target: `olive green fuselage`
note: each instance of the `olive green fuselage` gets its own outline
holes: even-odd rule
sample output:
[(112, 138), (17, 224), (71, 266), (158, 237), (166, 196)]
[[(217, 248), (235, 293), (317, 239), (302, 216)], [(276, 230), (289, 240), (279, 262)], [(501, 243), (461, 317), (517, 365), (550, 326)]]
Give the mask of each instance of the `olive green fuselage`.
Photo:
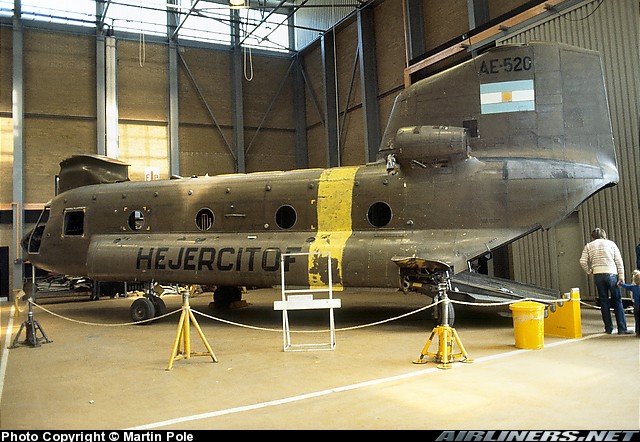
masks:
[(105, 281), (146, 281), (215, 284), (221, 286), (268, 286), (281, 283), (284, 274), (287, 284), (316, 286), (328, 283), (328, 257), (334, 286), (396, 287), (400, 276), (419, 282), (419, 271), (402, 258), (443, 263), (457, 272), (467, 269), (468, 261), (539, 228), (546, 228), (562, 220), (592, 194), (619, 180), (600, 58), (595, 52), (552, 43), (532, 43), (528, 45), (498, 47), (456, 67), (412, 85), (398, 95), (380, 146), (378, 161), (360, 166), (227, 175), (146, 182), (117, 182), (127, 175), (114, 160), (98, 159), (70, 161), (60, 172), (64, 191), (51, 201), (49, 221), (30, 237), (27, 258), (42, 269)]

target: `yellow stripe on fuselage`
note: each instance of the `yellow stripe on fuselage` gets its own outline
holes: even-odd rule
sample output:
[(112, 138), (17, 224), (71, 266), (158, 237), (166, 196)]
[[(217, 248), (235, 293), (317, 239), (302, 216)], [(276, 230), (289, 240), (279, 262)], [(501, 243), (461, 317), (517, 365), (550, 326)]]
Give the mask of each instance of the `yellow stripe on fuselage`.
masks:
[(342, 290), (342, 275), (343, 253), (345, 245), (352, 232), (352, 199), (355, 176), (360, 167), (343, 167), (324, 170), (319, 179), (316, 205), (318, 222), (318, 227), (315, 239), (310, 245), (309, 270), (309, 284), (311, 288), (317, 288), (326, 287), (328, 282), (327, 275), (327, 253), (331, 254), (332, 267), (338, 272), (333, 277), (333, 290)]

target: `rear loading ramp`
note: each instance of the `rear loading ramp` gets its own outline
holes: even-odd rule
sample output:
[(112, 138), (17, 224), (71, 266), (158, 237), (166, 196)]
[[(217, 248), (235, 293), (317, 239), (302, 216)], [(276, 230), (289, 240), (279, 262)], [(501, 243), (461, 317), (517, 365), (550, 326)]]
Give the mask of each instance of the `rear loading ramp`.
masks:
[(451, 284), (452, 288), (448, 295), (451, 300), (460, 302), (473, 308), (491, 308), (492, 303), (500, 310), (508, 311), (508, 303), (516, 302), (526, 299), (530, 299), (545, 303), (550, 303), (560, 299), (559, 291), (529, 284), (486, 275), (469, 271), (464, 271), (451, 277)]

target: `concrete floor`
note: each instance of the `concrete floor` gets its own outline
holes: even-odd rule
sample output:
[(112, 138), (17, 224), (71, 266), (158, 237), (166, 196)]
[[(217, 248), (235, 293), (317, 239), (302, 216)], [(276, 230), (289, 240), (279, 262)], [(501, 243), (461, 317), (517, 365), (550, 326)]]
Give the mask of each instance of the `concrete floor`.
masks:
[[(35, 306), (34, 314), (53, 343), (7, 350), (27, 314), (10, 320), (11, 303), (1, 304), (0, 429), (438, 429), (601, 429), (638, 430), (640, 426), (640, 340), (633, 335), (604, 335), (599, 310), (582, 305), (582, 338), (570, 339), (545, 336), (542, 350), (516, 350), (512, 319), (487, 311), (476, 313), (456, 311), (455, 328), (473, 363), (454, 362), (450, 370), (437, 369), (435, 363), (414, 364), (432, 331), (431, 309), (390, 321), (385, 321), (423, 307), (428, 298), (389, 291), (349, 291), (336, 294), (343, 306), (335, 312), (337, 347), (328, 351), (283, 352), (282, 313), (273, 309), (273, 301), (281, 298), (278, 289), (248, 291), (249, 307), (225, 311), (209, 311), (210, 295), (191, 296), (191, 308), (217, 318), (195, 315), (219, 362), (205, 356), (174, 361), (172, 371), (167, 370), (179, 318), (178, 312), (148, 325), (127, 325), (132, 298), (89, 301), (87, 297), (43, 299), (38, 303), (58, 317)], [(328, 333), (296, 333), (304, 328), (324, 331), (328, 326), (328, 311), (289, 312), (294, 344), (328, 340)], [(164, 296), (169, 312), (180, 309), (180, 296)], [(192, 326), (192, 351), (205, 351), (204, 345)], [(629, 328), (633, 326), (633, 315), (628, 315)]]

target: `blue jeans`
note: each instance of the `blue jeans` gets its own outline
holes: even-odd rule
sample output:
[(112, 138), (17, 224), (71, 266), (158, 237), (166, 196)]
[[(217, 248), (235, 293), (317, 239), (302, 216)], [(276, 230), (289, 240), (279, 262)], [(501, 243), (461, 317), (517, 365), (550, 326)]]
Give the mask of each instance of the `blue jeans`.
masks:
[[(611, 333), (613, 329), (612, 320), (610, 309), (612, 307), (615, 315), (618, 331), (618, 333), (626, 332), (627, 329), (620, 289), (617, 285), (618, 278), (616, 274), (594, 274), (594, 280), (598, 293), (602, 317), (606, 332)], [(609, 293), (611, 296), (611, 305), (609, 301)]]

